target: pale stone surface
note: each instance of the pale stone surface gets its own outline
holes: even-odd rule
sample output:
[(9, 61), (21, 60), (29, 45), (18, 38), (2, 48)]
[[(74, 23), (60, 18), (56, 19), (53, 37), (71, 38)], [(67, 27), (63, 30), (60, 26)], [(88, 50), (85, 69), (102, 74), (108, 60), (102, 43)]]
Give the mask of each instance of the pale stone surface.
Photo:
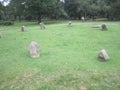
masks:
[(104, 49), (103, 49), (99, 52), (98, 57), (99, 57), (104, 59), (105, 60), (111, 59), (110, 58), (106, 50)]
[(45, 25), (42, 21), (40, 24), (40, 28), (43, 29), (45, 29)]
[(72, 22), (70, 20), (68, 23), (68, 27), (71, 27), (72, 26)]
[(30, 56), (33, 58), (38, 58), (40, 55), (39, 47), (37, 43), (38, 42), (32, 41), (30, 44)]
[(101, 26), (102, 30), (107, 30), (107, 28), (106, 24), (102, 24)]
[(26, 27), (24, 26), (22, 26), (21, 29), (22, 32), (25, 32), (26, 31)]
[(82, 15), (81, 19), (84, 23), (85, 20), (84, 15), (83, 17)]

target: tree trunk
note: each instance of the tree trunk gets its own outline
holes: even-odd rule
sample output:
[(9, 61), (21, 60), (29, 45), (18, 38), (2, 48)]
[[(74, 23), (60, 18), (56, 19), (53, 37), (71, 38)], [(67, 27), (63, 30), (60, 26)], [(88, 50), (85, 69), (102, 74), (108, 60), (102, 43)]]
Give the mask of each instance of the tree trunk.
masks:
[(81, 20), (81, 16), (82, 15), (78, 16), (78, 19)]
[(86, 19), (87, 17), (87, 11), (85, 9), (84, 16)]
[(39, 15), (38, 18), (38, 25), (41, 21), (41, 15)]
[(19, 16), (19, 22), (21, 22), (21, 16), (19, 14), (18, 18)]
[(95, 16), (93, 14), (92, 18), (93, 22), (95, 20)]
[(15, 14), (14, 16), (14, 20), (16, 20), (17, 16)]

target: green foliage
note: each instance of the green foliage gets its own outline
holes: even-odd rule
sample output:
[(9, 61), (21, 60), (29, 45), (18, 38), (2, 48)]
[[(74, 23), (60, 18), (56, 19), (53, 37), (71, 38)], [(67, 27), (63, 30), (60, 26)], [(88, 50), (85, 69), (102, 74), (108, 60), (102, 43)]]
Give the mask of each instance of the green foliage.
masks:
[(89, 16), (104, 16), (105, 17), (109, 10), (110, 6), (106, 1), (107, 0), (65, 0), (66, 4), (65, 2), (65, 9), (66, 11), (70, 17), (77, 18), (81, 19), (82, 16), (86, 17)]
[(60, 16), (63, 12), (62, 11), (64, 10), (61, 10), (62, 8), (60, 1), (56, 0), (50, 0), (52, 1), (46, 0), (42, 1), (44, 0), (34, 0), (36, 1), (31, 0), (27, 0), (26, 3), (27, 8), (31, 14), (36, 15), (38, 18), (38, 22), (41, 22), (41, 18), (45, 16), (50, 17), (55, 17)]
[(112, 15), (113, 20), (120, 20), (120, 0), (118, 0), (118, 1), (113, 3), (111, 7), (111, 12), (113, 13), (109, 13)]
[(0, 21), (0, 25), (11, 26), (9, 25), (14, 25), (14, 22), (12, 21)]
[[(38, 20), (38, 23), (40, 23), (43, 18), (54, 19), (81, 19), (82, 16), (84, 16), (86, 20), (87, 19), (92, 18), (93, 20), (98, 17), (99, 18), (109, 18), (113, 20), (120, 20), (120, 4), (120, 0), (65, 0), (65, 2), (61, 2), (60, 0), (26, 0), (10, 0), (10, 4), (6, 5), (8, 6), (3, 6), (2, 2), (1, 4), (0, 2), (0, 20), (20, 20), (18, 21), (25, 20)], [(8, 0), (3, 0), (3, 2), (8, 2)], [(31, 16), (33, 17), (28, 17)]]
[[(82, 23), (79, 21), (72, 21), (74, 25), (70, 28), (66, 26), (68, 21), (55, 21), (60, 24), (52, 24), (46, 25), (46, 30), (40, 30), (39, 25), (35, 22), (16, 22), (14, 26), (8, 27), (0, 27), (0, 31), (4, 36), (0, 41), (0, 90), (47, 90), (45, 89), (52, 90), (80, 90), (81, 87), (85, 87), (88, 90), (119, 90), (120, 86), (120, 32), (119, 27), (120, 29), (120, 22), (87, 22)], [(29, 54), (29, 43), (34, 40), (39, 43), (41, 55), (40, 58), (32, 59)], [(98, 62), (98, 52), (103, 48), (107, 50), (109, 54), (111, 59), (106, 62)], [(105, 23), (108, 27), (108, 31), (103, 31), (99, 28), (91, 28), (91, 26), (96, 25), (102, 25), (100, 24)], [(21, 32), (21, 26), (25, 25), (27, 29), (26, 33)]]
[(0, 1), (0, 19), (1, 21), (4, 14), (4, 7)]
[(14, 16), (15, 21), (17, 16), (19, 17), (19, 21), (21, 21), (22, 17), (24, 17), (28, 12), (26, 10), (25, 4), (25, 0), (11, 0), (9, 5), (7, 7), (10, 12), (9, 13), (11, 17), (11, 15)]

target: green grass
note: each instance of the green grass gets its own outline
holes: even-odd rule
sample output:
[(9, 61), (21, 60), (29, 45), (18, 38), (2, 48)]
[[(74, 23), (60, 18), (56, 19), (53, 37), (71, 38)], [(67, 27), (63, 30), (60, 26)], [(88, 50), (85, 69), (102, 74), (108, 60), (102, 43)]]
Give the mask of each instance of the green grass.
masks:
[[(40, 30), (39, 24), (38, 26), (36, 22), (18, 22), (13, 26), (0, 26), (0, 31), (3, 35), (3, 37), (0, 41), (0, 90), (80, 90), (82, 86), (88, 90), (120, 90), (120, 22), (84, 22), (84, 23), (77, 21), (73, 21), (73, 27), (67, 27), (66, 22), (62, 21), (60, 24), (50, 24), (46, 25), (46, 30)], [(33, 40), (39, 43), (41, 55), (40, 58), (32, 59), (29, 54), (29, 46), (31, 41)], [(100, 62), (97, 57), (99, 52), (102, 49), (106, 49), (110, 56), (110, 60), (106, 62)], [(90, 28), (94, 25), (101, 25), (102, 23), (106, 23), (109, 31), (102, 31), (98, 28)], [(27, 32), (21, 32), (21, 25), (25, 25), (27, 29)]]

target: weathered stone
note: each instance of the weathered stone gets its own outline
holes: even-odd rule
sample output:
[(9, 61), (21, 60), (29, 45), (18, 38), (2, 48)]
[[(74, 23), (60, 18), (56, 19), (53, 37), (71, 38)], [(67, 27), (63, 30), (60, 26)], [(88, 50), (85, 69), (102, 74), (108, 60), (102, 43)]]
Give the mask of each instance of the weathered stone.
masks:
[(40, 55), (39, 47), (37, 43), (38, 42), (32, 41), (30, 44), (30, 56), (33, 58), (38, 58)]
[(106, 60), (110, 59), (109, 55), (108, 54), (105, 49), (104, 49), (100, 51), (98, 55), (98, 57), (103, 59)]
[(72, 22), (70, 20), (68, 23), (68, 27), (71, 27), (72, 26)]
[(40, 24), (40, 28), (43, 29), (45, 29), (45, 25), (42, 21)]
[(85, 18), (83, 17), (81, 17), (82, 22), (86, 21), (85, 20)]
[(107, 28), (106, 24), (102, 24), (102, 26), (101, 24), (102, 30), (107, 30)]
[(24, 26), (22, 26), (21, 29), (22, 32), (25, 32), (26, 31), (26, 27)]

